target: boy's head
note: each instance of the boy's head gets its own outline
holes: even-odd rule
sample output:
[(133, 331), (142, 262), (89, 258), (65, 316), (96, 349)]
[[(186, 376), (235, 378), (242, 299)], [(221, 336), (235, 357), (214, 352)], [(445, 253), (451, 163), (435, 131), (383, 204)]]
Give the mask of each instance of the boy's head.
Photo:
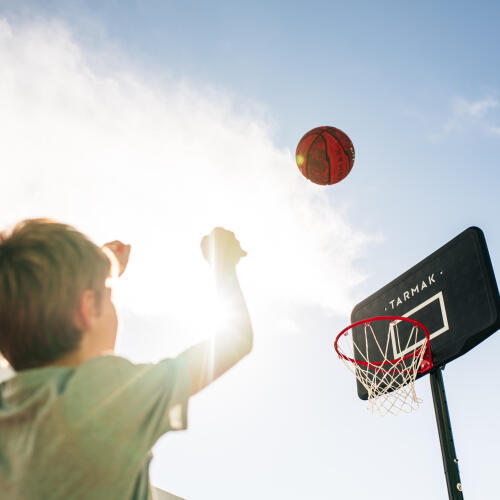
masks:
[[(10, 232), (0, 233), (0, 351), (16, 371), (46, 365), (79, 348), (84, 331), (94, 327), (87, 322), (90, 308), (99, 316), (102, 304), (106, 310), (97, 328), (112, 328), (114, 310), (110, 310), (109, 290), (104, 287), (110, 270), (110, 261), (102, 250), (81, 233), (70, 226), (45, 219), (34, 219), (21, 222)], [(116, 324), (115, 331), (110, 334), (113, 338), (116, 333)]]

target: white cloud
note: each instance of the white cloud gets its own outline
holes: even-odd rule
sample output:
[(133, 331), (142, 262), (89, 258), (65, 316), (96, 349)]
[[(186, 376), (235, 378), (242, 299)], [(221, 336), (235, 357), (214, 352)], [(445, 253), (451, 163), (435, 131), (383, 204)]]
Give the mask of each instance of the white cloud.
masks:
[(250, 108), (244, 113), (235, 111), (232, 101), (213, 89), (204, 89), (185, 83), (167, 86), (147, 80), (131, 71), (98, 70), (91, 66), (91, 55), (74, 41), (69, 30), (57, 22), (19, 26), (4, 20), (0, 22), (0, 135), (3, 145), (0, 149), (3, 183), (0, 205), (0, 226), (33, 216), (49, 216), (72, 223), (102, 244), (109, 239), (122, 238), (134, 245), (128, 276), (118, 290), (118, 302), (139, 314), (162, 315), (194, 325), (210, 312), (210, 280), (198, 247), (200, 236), (216, 224), (233, 228), (250, 255), (241, 265), (241, 276), (256, 323), (268, 326), (271, 319), (280, 326), (301, 307), (321, 306), (331, 313), (345, 313), (352, 307), (352, 290), (364, 277), (355, 264), (369, 238), (353, 229), (336, 210), (325, 189), (313, 185), (299, 176), (291, 151), (278, 149), (273, 143), (271, 128)]
[(462, 98), (456, 98), (454, 104), (455, 114), (462, 116), (470, 116), (479, 117), (483, 116), (489, 110), (496, 108), (499, 104), (497, 100), (496, 100), (489, 97), (478, 101), (468, 101)]
[(500, 136), (500, 127), (491, 126), (490, 128), (489, 126), (489, 130), (492, 134)]
[(461, 97), (456, 97), (452, 104), (452, 115), (443, 127), (443, 133), (446, 135), (461, 129), (472, 122), (475, 126), (481, 125), (483, 127), (486, 116), (490, 111), (500, 107), (500, 102), (499, 101), (490, 97), (474, 101), (469, 101)]

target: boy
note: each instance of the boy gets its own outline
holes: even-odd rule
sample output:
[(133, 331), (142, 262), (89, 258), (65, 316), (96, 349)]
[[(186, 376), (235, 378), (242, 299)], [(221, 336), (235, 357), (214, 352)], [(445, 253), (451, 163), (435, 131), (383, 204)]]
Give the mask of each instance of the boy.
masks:
[[(152, 445), (165, 432), (187, 428), (187, 400), (226, 371), (252, 349), (253, 335), (247, 308), (236, 276), (235, 266), (245, 254), (233, 233), (218, 227), (202, 240), (202, 253), (214, 269), (217, 293), (231, 313), (223, 326), (218, 327), (215, 338), (191, 347), (174, 359), (166, 359), (156, 364), (134, 364), (123, 358), (108, 354), (114, 350), (117, 327), (117, 317), (106, 280), (110, 272), (110, 261), (104, 251), (72, 227), (44, 219), (22, 221), (11, 233), (0, 233), (0, 351), (18, 374), (0, 385), (0, 497), (10, 500), (54, 499), (152, 499), (148, 473)], [(115, 241), (104, 246), (114, 253), (123, 271), (131, 248)]]

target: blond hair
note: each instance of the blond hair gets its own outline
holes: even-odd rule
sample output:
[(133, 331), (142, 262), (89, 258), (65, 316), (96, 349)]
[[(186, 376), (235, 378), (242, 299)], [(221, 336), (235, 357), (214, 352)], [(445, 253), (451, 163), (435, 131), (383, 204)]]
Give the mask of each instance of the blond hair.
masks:
[(83, 292), (89, 288), (100, 294), (110, 270), (110, 263), (104, 252), (84, 235), (71, 226), (46, 219), (31, 219), (20, 222), (11, 232), (0, 233), (0, 351), (16, 371), (41, 366), (56, 360), (79, 346), (82, 334), (74, 325), (73, 317)]

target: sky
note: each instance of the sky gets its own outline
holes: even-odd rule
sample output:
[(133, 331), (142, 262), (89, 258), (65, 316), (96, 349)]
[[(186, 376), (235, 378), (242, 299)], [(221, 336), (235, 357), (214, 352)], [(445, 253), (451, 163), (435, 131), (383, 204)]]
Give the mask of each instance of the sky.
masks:
[[(48, 216), (74, 225), (100, 244), (117, 238), (133, 244), (129, 270), (115, 286), (114, 295), (120, 317), (118, 353), (135, 361), (153, 361), (172, 355), (211, 334), (214, 304), (210, 273), (199, 252), (199, 239), (217, 224), (233, 229), (248, 253), (238, 270), (255, 329), (255, 350), (234, 369), (190, 401), (189, 430), (164, 436), (156, 445), (151, 470), (152, 483), (185, 498), (200, 499), (385, 499), (388, 491), (404, 491), (404, 499), (444, 499), (446, 488), (428, 377), (415, 383), (424, 405), (411, 415), (371, 417), (356, 395), (354, 380), (332, 350), (334, 335), (348, 324), (352, 307), (468, 227), (481, 226), (486, 236), (494, 269), (500, 267), (500, 231), (498, 226), (500, 171), (500, 7), (494, 2), (317, 2), (131, 1), (0, 1), (0, 166), (3, 176), (0, 204), (0, 227), (8, 227), (25, 217)], [(500, 354), (498, 333), (445, 368), (444, 377), (464, 492), (468, 499), (494, 498), (498, 446), (495, 360)], [(296, 143), (306, 131), (324, 124), (344, 129), (354, 143), (357, 160), (345, 181), (330, 187), (316, 186), (302, 177), (294, 161)]]

